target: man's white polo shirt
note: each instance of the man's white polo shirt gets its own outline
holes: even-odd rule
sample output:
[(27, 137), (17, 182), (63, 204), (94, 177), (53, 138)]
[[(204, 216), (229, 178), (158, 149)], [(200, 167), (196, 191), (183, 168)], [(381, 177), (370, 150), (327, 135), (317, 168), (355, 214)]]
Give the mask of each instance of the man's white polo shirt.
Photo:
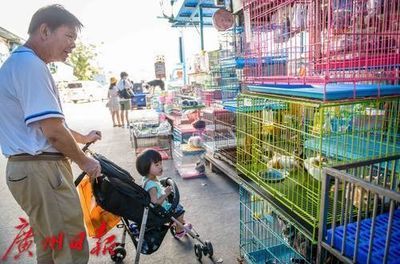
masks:
[(49, 70), (45, 63), (29, 48), (22, 46), (14, 51), (11, 55), (4, 63), (0, 69), (0, 143), (2, 152), (6, 157), (17, 154), (26, 153), (33, 155), (43, 152), (58, 152), (55, 148), (50, 145), (40, 128), (37, 121), (52, 117), (60, 118), (64, 118), (56, 86)]

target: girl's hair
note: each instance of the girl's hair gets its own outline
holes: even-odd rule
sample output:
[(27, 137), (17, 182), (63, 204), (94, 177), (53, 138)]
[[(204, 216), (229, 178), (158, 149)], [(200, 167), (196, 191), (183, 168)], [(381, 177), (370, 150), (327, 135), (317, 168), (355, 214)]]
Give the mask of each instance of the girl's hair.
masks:
[(138, 156), (136, 160), (136, 168), (140, 175), (144, 176), (148, 176), (150, 169), (152, 163), (156, 163), (162, 161), (162, 158), (159, 152), (153, 149), (147, 149), (138, 155)]
[(115, 77), (111, 77), (110, 80), (110, 84), (109, 89), (112, 89), (117, 83), (117, 79)]

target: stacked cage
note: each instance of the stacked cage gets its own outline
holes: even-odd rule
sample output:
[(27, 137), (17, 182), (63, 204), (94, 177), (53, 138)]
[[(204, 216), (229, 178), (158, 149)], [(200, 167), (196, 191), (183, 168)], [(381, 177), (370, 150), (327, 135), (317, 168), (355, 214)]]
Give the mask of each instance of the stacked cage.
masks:
[(196, 128), (194, 124), (200, 120), (201, 116), (200, 109), (202, 106), (197, 105), (192, 107), (185, 107), (179, 121), (174, 123), (173, 134), (173, 151), (174, 163), (179, 175), (183, 178), (191, 178), (203, 176), (205, 175), (205, 168), (203, 164), (203, 155), (206, 151), (202, 143), (204, 139), (202, 138), (207, 128)]
[[(279, 207), (280, 212), (292, 212), (299, 221), (298, 227), (315, 243), (317, 239), (317, 230), (321, 220), (321, 180), (323, 168), (351, 162), (365, 162), (371, 159), (383, 158), (400, 153), (400, 87), (399, 83), (400, 49), (400, 2), (396, 0), (244, 0), (245, 35), (243, 81), (247, 90), (254, 94), (243, 94), (238, 98), (237, 115), (237, 169), (255, 183), (265, 194), (266, 199)], [(337, 210), (326, 217), (339, 219), (339, 214), (347, 207), (343, 201), (334, 201), (331, 196), (325, 202), (330, 205), (335, 204)], [(348, 214), (353, 215), (358, 210), (351, 210)], [(260, 236), (254, 232), (255, 240)], [(283, 257), (279, 262), (287, 262)]]
[(202, 91), (201, 96), (203, 104), (207, 106), (211, 106), (217, 104), (221, 101), (221, 90), (220, 86), (221, 78), (221, 73), (219, 61), (220, 54), (220, 50), (211, 51), (207, 52), (208, 64), (208, 73), (207, 77), (202, 84)]
[(241, 56), (243, 48), (242, 45), (243, 29), (240, 27), (236, 27), (228, 31), (221, 33), (219, 37), (219, 42), (221, 46), (220, 59), (221, 79), (221, 83), (222, 101), (225, 108), (229, 110), (234, 111), (236, 107), (236, 98), (241, 89), (239, 80), (241, 76), (241, 72), (244, 65), (243, 59)]
[(298, 229), (291, 219), (277, 210), (273, 205), (251, 191), (241, 187), (239, 192), (240, 198), (240, 245), (241, 253), (247, 263), (263, 264), (268, 263), (313, 263), (316, 253), (316, 248), (315, 244), (311, 243), (309, 238)]
[(336, 255), (340, 261), (350, 263), (398, 263), (400, 256), (400, 210), (399, 206), (400, 200), (400, 154), (394, 156), (372, 160), (341, 165), (334, 168), (328, 168), (323, 180), (321, 216), (321, 222), (319, 232), (318, 246), (319, 264), (328, 262), (326, 251)]
[(232, 112), (225, 109), (217, 108), (207, 108), (202, 110), (202, 118), (206, 123), (206, 129), (204, 135), (204, 143), (206, 147), (209, 152), (213, 153), (213, 156), (222, 159), (232, 166), (235, 166), (236, 162), (236, 130), (235, 123), (236, 115)]
[(341, 89), (351, 90), (355, 98), (360, 92), (373, 90), (378, 96), (387, 93), (398, 93), (399, 86), (400, 46), (400, 4), (398, 0), (367, 0), (363, 1), (349, 0), (327, 0), (319, 1), (311, 0), (307, 1), (301, 0), (244, 0), (244, 13), (248, 24), (245, 32), (247, 43), (244, 53), (245, 60), (244, 75), (244, 83), (252, 85), (262, 85), (267, 87), (267, 92), (272, 88), (290, 87), (294, 90), (300, 88), (313, 88), (322, 92), (324, 100), (328, 99), (327, 93)]
[(281, 203), (282, 210), (290, 210), (296, 214), (304, 221), (304, 227), (310, 232), (310, 236), (316, 239), (316, 231), (319, 221), (322, 168), (353, 161), (358, 161), (389, 156), (400, 152), (400, 96), (375, 99), (367, 99), (355, 101), (316, 102), (266, 95), (253, 95), (243, 94), (238, 99), (237, 122), (237, 169), (252, 180), (275, 200)]
[(153, 110), (141, 110), (140, 118), (138, 115), (131, 115), (129, 122), (129, 131), (131, 144), (135, 151), (135, 155), (141, 153), (144, 149), (148, 148), (152, 148), (158, 150), (161, 154), (163, 159), (167, 159), (172, 158), (172, 131), (170, 123), (162, 116), (162, 119), (159, 113)]

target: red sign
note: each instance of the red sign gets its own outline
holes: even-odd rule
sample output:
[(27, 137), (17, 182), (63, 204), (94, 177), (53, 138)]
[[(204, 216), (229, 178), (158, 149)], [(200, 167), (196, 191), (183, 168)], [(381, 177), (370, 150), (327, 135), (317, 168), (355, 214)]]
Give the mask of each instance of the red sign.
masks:
[(220, 9), (216, 11), (213, 16), (213, 24), (215, 28), (219, 31), (224, 31), (230, 28), (234, 25), (234, 17), (231, 12), (228, 11), (224, 9)]
[[(30, 249), (33, 244), (33, 231), (29, 224), (28, 220), (20, 217), (20, 224), (15, 227), (19, 231), (13, 242), (0, 259), (0, 261), (7, 261), (9, 255), (14, 254), (15, 248), (18, 253), (13, 256), (14, 260), (18, 260), (25, 251), (31, 258), (34, 254)], [(101, 254), (105, 255), (106, 253), (112, 254), (116, 245), (116, 235), (111, 235), (104, 238), (107, 232), (107, 226), (104, 221), (96, 231), (96, 246), (90, 250), (90, 254), (98, 256)], [(60, 234), (44, 238), (45, 239), (40, 243), (44, 250), (60, 250), (63, 248), (64, 232), (58, 233)], [(83, 231), (73, 237), (69, 243), (69, 247), (74, 250), (82, 250), (86, 237), (86, 233)], [(36, 246), (41, 246), (37, 244)]]

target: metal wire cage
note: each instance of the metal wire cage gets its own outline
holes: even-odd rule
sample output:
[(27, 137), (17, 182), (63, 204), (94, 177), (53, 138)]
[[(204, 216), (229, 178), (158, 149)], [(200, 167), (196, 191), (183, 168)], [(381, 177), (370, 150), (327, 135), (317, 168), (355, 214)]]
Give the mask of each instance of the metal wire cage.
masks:
[(203, 89), (207, 90), (211, 90), (220, 89), (220, 79), (221, 77), (219, 60), (220, 56), (220, 50), (215, 50), (211, 51), (207, 51), (207, 69), (205, 78), (201, 84), (202, 84)]
[(239, 192), (240, 198), (240, 244), (241, 254), (248, 264), (253, 264), (278, 263), (312, 263), (316, 255), (316, 247), (307, 236), (303, 234), (286, 218), (267, 201), (241, 187)]
[(319, 219), (322, 168), (353, 161), (357, 161), (389, 156), (400, 152), (400, 97), (392, 97), (354, 101), (344, 101), (332, 103), (315, 102), (281, 97), (241, 94), (238, 99), (237, 122), (237, 169), (252, 180), (285, 206), (291, 209), (313, 229), (313, 237), (315, 237)]
[(221, 101), (221, 89), (208, 90), (204, 89), (201, 92), (201, 99), (202, 103), (206, 106), (211, 106), (218, 105)]
[(204, 134), (204, 144), (210, 152), (214, 153), (214, 156), (218, 154), (221, 157), (227, 160), (232, 165), (236, 164), (236, 127), (235, 123), (236, 117), (235, 113), (228, 111), (224, 109), (211, 108), (207, 108), (202, 110), (202, 118), (206, 123), (206, 130)]
[(162, 134), (156, 135), (158, 134), (148, 135), (138, 135), (134, 133), (133, 136), (133, 141), (132, 143), (136, 154), (140, 153), (144, 150), (148, 148), (152, 148), (160, 152), (164, 160), (165, 159), (171, 159), (172, 157), (172, 135), (170, 134)]
[(400, 255), (400, 210), (398, 206), (400, 202), (400, 154), (389, 157), (341, 165), (333, 168), (327, 168), (323, 180), (321, 216), (318, 243), (318, 263), (326, 263), (328, 252), (336, 256), (340, 261), (358, 263), (398, 263)]
[(240, 73), (243, 67), (244, 62), (242, 57), (243, 47), (243, 27), (236, 27), (232, 29), (219, 34), (219, 42), (221, 46), (220, 57), (221, 81), (222, 100), (223, 104), (229, 106), (235, 104), (235, 100), (237, 95), (240, 91)]
[(400, 46), (400, 2), (396, 0), (244, 0), (245, 29), (246, 41), (244, 52), (245, 61), (244, 76), (244, 82), (248, 84), (313, 84), (324, 85), (324, 93), (327, 85), (331, 83), (351, 84), (348, 89), (364, 89), (370, 87), (379, 90), (386, 85), (399, 88)]

